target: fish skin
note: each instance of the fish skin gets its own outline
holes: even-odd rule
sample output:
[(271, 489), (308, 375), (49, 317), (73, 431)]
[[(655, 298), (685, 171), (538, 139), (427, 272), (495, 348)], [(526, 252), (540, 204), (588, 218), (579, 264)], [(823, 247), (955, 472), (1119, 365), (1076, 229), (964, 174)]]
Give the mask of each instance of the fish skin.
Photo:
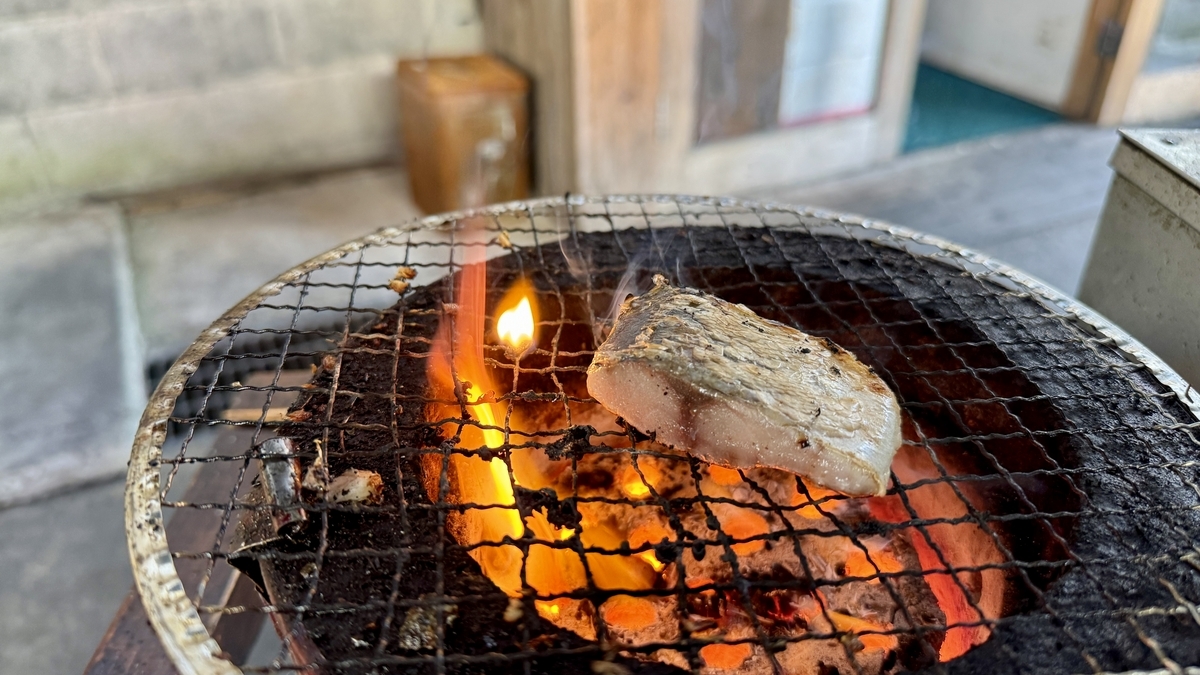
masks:
[(588, 390), (602, 405), (643, 432), (655, 432), (659, 441), (680, 447), (705, 460), (738, 467), (766, 466), (804, 475), (824, 486), (850, 495), (882, 495), (886, 491), (892, 460), (901, 443), (901, 412), (894, 394), (875, 373), (833, 342), (763, 318), (747, 308), (689, 288), (676, 288), (657, 275), (653, 289), (624, 303), (609, 337), (598, 349), (588, 370)]

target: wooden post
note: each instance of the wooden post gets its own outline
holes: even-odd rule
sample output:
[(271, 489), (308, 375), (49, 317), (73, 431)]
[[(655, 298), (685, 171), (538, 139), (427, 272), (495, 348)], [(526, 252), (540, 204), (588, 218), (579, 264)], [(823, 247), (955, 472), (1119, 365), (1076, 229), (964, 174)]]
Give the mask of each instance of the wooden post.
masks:
[(1163, 0), (1093, 0), (1091, 11), (1077, 58), (1070, 88), (1061, 110), (1065, 116), (1105, 125), (1116, 125), (1122, 118), (1133, 84), (1143, 65), (1163, 8)]

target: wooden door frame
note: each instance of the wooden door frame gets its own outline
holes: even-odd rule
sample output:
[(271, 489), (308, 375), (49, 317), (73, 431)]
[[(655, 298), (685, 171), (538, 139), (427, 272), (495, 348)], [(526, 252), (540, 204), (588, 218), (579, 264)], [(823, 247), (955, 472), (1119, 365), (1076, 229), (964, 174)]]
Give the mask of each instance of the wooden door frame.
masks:
[[(1067, 117), (1104, 125), (1115, 125), (1121, 121), (1133, 84), (1143, 66), (1162, 13), (1165, 0), (1093, 0), (1069, 90), (1061, 111)], [(1107, 41), (1116, 48), (1101, 48)]]
[(696, 143), (696, 109), (700, 36), (700, 0), (482, 0), (485, 44), (529, 73), (533, 81), (536, 184), (539, 193), (659, 191), (726, 193), (769, 185), (817, 179), (860, 168), (896, 156), (902, 144), (916, 68), (926, 0), (891, 0), (875, 106), (865, 114), (792, 128), (779, 129), (701, 144)]

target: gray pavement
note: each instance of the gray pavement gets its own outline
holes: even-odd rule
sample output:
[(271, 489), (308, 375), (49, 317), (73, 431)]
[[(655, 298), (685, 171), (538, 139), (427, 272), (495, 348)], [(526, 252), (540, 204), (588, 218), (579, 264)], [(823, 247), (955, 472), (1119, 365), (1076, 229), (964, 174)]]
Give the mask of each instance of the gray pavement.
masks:
[(381, 227), (401, 224), (421, 214), (409, 198), (406, 174), (392, 167), (341, 172), (251, 193), (206, 191), (200, 199), (195, 192), (176, 201), (156, 197), (126, 202), (136, 295), (148, 358), (175, 358), (203, 329), (241, 299), (287, 269), (337, 245)]
[(43, 501), (0, 511), (0, 605), (0, 675), (57, 674), (80, 674), (133, 581), (125, 546), (122, 512), (123, 481), (112, 480)]
[(1005, 136), (993, 137), (915, 153), (863, 173), (814, 184), (777, 187), (753, 191), (750, 196), (784, 202), (806, 204), (863, 215), (933, 234), (993, 256), (1039, 278), (1072, 296), (1076, 292), (1112, 174), (1106, 163), (1118, 141), (1116, 130), (1074, 125), (1057, 125)]
[(0, 506), (25, 501), (57, 488), (117, 475), (126, 462), (131, 435), (143, 403), (143, 386), (132, 303), (127, 302), (129, 285), (120, 214), (114, 207), (92, 207), (61, 215), (25, 217), (0, 224), (0, 402)]

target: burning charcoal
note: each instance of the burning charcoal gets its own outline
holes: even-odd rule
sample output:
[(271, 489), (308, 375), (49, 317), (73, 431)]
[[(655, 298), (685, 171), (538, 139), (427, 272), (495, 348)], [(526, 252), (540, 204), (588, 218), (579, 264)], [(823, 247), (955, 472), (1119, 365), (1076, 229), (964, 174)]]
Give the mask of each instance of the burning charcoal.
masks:
[(649, 599), (624, 595), (617, 595), (606, 601), (601, 607), (601, 615), (605, 622), (614, 626), (633, 631), (642, 630), (656, 622), (658, 618), (658, 613), (653, 602)]
[(713, 644), (702, 647), (699, 654), (709, 668), (724, 670), (738, 670), (751, 656), (754, 650), (750, 644), (744, 643), (740, 644)]
[(377, 505), (383, 502), (383, 481), (379, 474), (372, 471), (349, 469), (330, 482), (326, 491), (326, 500), (333, 503), (362, 504)]
[(546, 455), (552, 460), (570, 459), (580, 457), (591, 449), (590, 438), (598, 432), (594, 427), (585, 425), (577, 425), (567, 429), (559, 439), (545, 448)]
[(579, 529), (581, 516), (572, 499), (560, 500), (553, 489), (547, 488), (536, 491), (517, 486), (514, 491), (521, 507), (531, 512), (543, 509), (550, 524), (560, 528)]
[[(294, 426), (297, 448), (341, 432), (339, 456), (383, 476), (412, 508), (331, 514), (328, 538), (333, 551), (379, 551), (396, 545), (421, 547), (398, 573), (374, 557), (328, 559), (317, 581), (315, 564), (289, 556), (317, 548), (316, 527), (282, 539), (257, 558), (279, 605), (298, 605), (315, 585), (324, 600), (364, 607), (393, 593), (401, 604), (387, 632), (348, 613), (308, 613), (294, 624), (310, 629), (329, 663), (359, 658), (381, 638), (381, 658), (433, 659), (432, 649), (442, 647), (447, 656), (485, 656), (479, 672), (662, 672), (697, 667), (707, 673), (890, 673), (936, 663), (942, 654), (960, 654), (989, 635), (968, 613), (979, 604), (988, 620), (1004, 589), (989, 579), (1000, 559), (980, 553), (963, 520), (973, 503), (953, 494), (972, 487), (932, 482), (938, 467), (908, 467), (903, 447), (892, 468), (904, 493), (866, 500), (849, 497), (775, 467), (717, 467), (641, 433), (587, 399), (584, 369), (595, 348), (587, 306), (570, 294), (559, 297), (534, 289), (528, 299), (552, 324), (565, 317), (556, 347), (527, 353), (513, 383), (499, 367), (516, 360), (496, 322), (509, 300), (494, 301), (513, 268), (494, 278), (469, 268), (453, 278), (461, 294), (443, 306), (448, 284), (406, 288), (406, 296), (372, 328), (410, 341), (399, 353), (381, 350), (375, 335), (349, 335), (323, 365), (339, 372), (337, 411), (316, 391), (299, 407), (310, 419)], [(333, 482), (325, 450), (318, 444), (315, 458), (302, 457), (306, 501), (349, 499)], [(848, 377), (847, 353), (818, 339), (797, 358), (824, 357), (822, 377)], [(933, 547), (957, 567), (988, 566), (961, 589), (954, 576), (930, 574), (921, 561)], [(418, 596), (435, 602), (472, 603), (439, 643), (437, 610), (408, 606)], [(493, 657), (519, 651), (543, 652), (541, 665)], [(444, 532), (453, 537), (440, 560), (422, 552)], [(372, 428), (394, 421), (393, 453)], [(369, 392), (353, 406), (342, 400), (343, 390)], [(927, 536), (907, 524), (916, 517), (931, 520)], [(332, 375), (322, 370), (312, 381), (328, 390)], [(824, 423), (833, 409), (822, 400), (818, 420)], [(260, 508), (261, 519), (271, 534), (270, 509)], [(949, 474), (970, 473), (948, 462)]]
[[(437, 606), (415, 606), (408, 609), (398, 631), (397, 646), (402, 649), (413, 651), (435, 649), (437, 645)], [(457, 616), (457, 606), (450, 604), (444, 604), (440, 606), (443, 611), (445, 623), (448, 627)]]
[(259, 445), (258, 452), (262, 462), (261, 483), (265, 491), (267, 502), (276, 506), (272, 511), (271, 520), (276, 533), (281, 533), (304, 522), (307, 518), (300, 501), (300, 470), (293, 443), (290, 438), (272, 438)]

